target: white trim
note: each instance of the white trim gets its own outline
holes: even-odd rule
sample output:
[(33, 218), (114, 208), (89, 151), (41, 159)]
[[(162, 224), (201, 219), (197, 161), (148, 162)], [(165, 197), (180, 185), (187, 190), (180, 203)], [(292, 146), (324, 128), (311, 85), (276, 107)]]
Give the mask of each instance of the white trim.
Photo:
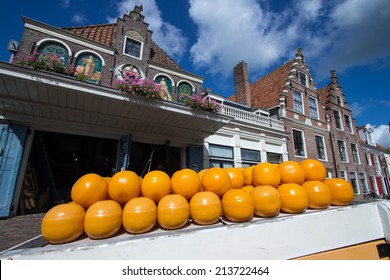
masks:
[(186, 80), (181, 80), (177, 83), (177, 87), (181, 86), (180, 85), (180, 83), (187, 83), (191, 85), (192, 87), (193, 92), (194, 94), (196, 90), (193, 84), (190, 82)]
[[(353, 163), (355, 164), (359, 164), (360, 166), (361, 162), (361, 161), (359, 153), (359, 149), (357, 144), (353, 142), (350, 143), (352, 153)], [(352, 145), (355, 145), (357, 156), (357, 158), (358, 162), (355, 162), (353, 156), (353, 152)]]
[[(296, 89), (293, 89), (292, 92), (293, 109), (293, 111), (300, 114), (305, 115), (305, 103), (303, 97), (303, 93), (300, 91)], [(295, 104), (294, 94), (295, 92), (300, 94), (302, 108), (302, 112), (295, 110), (295, 106), (294, 102)]]
[(105, 48), (97, 46), (93, 44), (85, 42), (84, 41), (73, 38), (74, 37), (64, 35), (57, 32), (51, 31), (44, 28), (38, 27), (29, 23), (25, 23), (25, 28), (29, 28), (36, 31), (44, 33), (51, 36), (55, 36), (62, 39), (81, 45), (88, 48), (94, 49), (98, 51), (103, 52), (110, 55), (115, 55), (114, 51), (109, 50)]
[(149, 64), (149, 68), (165, 72), (185, 79), (190, 80), (194, 82), (201, 83), (202, 85), (203, 81), (203, 80), (196, 78), (191, 77), (191, 76), (180, 73), (161, 67), (151, 64)]
[[(305, 135), (303, 130), (295, 129), (297, 128), (292, 128), (292, 132), (293, 136), (292, 138), (293, 142), (292, 140), (294, 150), (293, 153), (294, 156), (300, 158), (307, 158), (307, 151), (306, 146)], [(294, 136), (294, 132), (293, 132), (294, 130), (298, 132), (301, 132), (303, 145), (304, 154), (303, 156), (299, 155), (296, 155), (295, 152), (295, 145)]]
[(355, 193), (355, 189), (354, 192), (355, 194), (359, 194), (361, 193), (360, 191), (360, 187), (358, 173), (355, 171), (349, 171), (349, 180), (352, 186), (351, 173), (353, 173), (354, 174), (356, 183), (357, 187), (356, 185), (357, 189)]
[[(135, 59), (143, 61), (142, 60), (143, 56), (144, 42), (129, 36), (125, 36), (123, 44), (122, 54), (123, 54), (130, 57)], [(127, 39), (129, 39), (133, 41), (138, 42), (141, 44), (140, 51), (140, 57), (137, 57), (129, 54), (125, 52), (126, 45)]]
[[(348, 132), (348, 133), (353, 135), (354, 133), (354, 131), (352, 123), (352, 117), (349, 115), (344, 113), (343, 116), (344, 114), (344, 120), (347, 128), (351, 130), (346, 132)], [(346, 115), (349, 119), (350, 127), (348, 127), (348, 125), (346, 121), (346, 117), (345, 119)]]
[(72, 55), (72, 52), (69, 46), (65, 43), (60, 40), (53, 38), (46, 38), (41, 40), (36, 44), (38, 48), (39, 48), (41, 44), (43, 44), (47, 42), (55, 42), (60, 44), (67, 49), (69, 57), (70, 56)]
[[(309, 114), (310, 118), (312, 118), (318, 120), (320, 119), (320, 116), (318, 106), (318, 99), (310, 95), (308, 95), (308, 100)], [(313, 99), (314, 99), (316, 107), (316, 109), (317, 117), (315, 117), (311, 116), (310, 105), (310, 98)]]
[[(343, 121), (342, 116), (340, 111), (335, 109), (332, 109), (333, 112), (333, 116), (335, 121), (335, 125), (337, 130), (344, 131)], [(337, 125), (335, 115), (334, 113), (335, 111), (338, 112), (340, 121), (340, 124), (341, 128), (337, 128)]]
[(82, 50), (78, 52), (75, 55), (75, 60), (77, 60), (78, 56), (79, 56), (84, 53), (91, 53), (97, 56), (102, 62), (102, 66), (105, 66), (105, 62), (102, 56), (96, 52), (91, 50)]
[(171, 82), (173, 88), (175, 85), (175, 83), (173, 79), (168, 75), (164, 73), (159, 73), (157, 74), (153, 77), (153, 81), (155, 81), (158, 76), (161, 76), (168, 77)]
[[(326, 161), (326, 162), (328, 161), (327, 150), (325, 141), (325, 137), (321, 135), (315, 134), (313, 135), (316, 137), (317, 136), (322, 138), (322, 142), (324, 147), (325, 159), (320, 159), (318, 158), (318, 160), (321, 161)], [(316, 151), (317, 149), (317, 143), (315, 138), (316, 145)], [(318, 156), (318, 155), (317, 153), (317, 158)]]
[[(340, 154), (340, 158), (341, 162), (345, 163), (349, 163), (347, 148), (346, 143), (344, 140), (340, 139), (337, 140), (338, 149)], [(341, 152), (340, 150), (339, 141), (343, 142), (344, 147), (345, 151), (346, 160), (344, 161), (342, 158)]]
[[(346, 170), (340, 170), (340, 177), (341, 179), (348, 180), (348, 178)], [(343, 171), (345, 176), (343, 178), (342, 173)]]

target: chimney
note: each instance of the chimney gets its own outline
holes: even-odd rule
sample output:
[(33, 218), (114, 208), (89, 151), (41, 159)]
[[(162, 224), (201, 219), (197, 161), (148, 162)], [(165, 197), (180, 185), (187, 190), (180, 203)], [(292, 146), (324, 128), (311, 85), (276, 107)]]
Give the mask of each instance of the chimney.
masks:
[(235, 96), (236, 102), (251, 107), (251, 101), (249, 83), (248, 72), (248, 68), (247, 63), (243, 62), (245, 61), (240, 61), (234, 68), (234, 78), (235, 92)]
[(331, 70), (330, 73), (331, 73), (331, 77), (329, 78), (331, 78), (331, 82), (335, 84), (336, 85), (338, 85), (338, 78), (336, 74), (336, 70)]

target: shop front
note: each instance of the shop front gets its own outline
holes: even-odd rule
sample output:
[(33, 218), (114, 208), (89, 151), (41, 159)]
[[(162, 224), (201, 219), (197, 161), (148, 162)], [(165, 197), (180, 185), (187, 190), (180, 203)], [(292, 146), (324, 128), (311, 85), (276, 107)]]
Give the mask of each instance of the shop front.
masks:
[(85, 82), (55, 74), (22, 67), (6, 63), (0, 63), (0, 122), (1, 128), (0, 141), (1, 145), (0, 162), (1, 167), (0, 188), (1, 193), (0, 208), (0, 217), (6, 217), (43, 211), (54, 204), (69, 200), (69, 190), (77, 178), (86, 173), (96, 173), (102, 176), (109, 177), (119, 170), (133, 170), (140, 176), (151, 170), (160, 169), (171, 175), (180, 168), (189, 167), (198, 171), (203, 168), (202, 156), (204, 139), (213, 134), (228, 123), (232, 118), (218, 114), (193, 110), (175, 102), (149, 99), (145, 97), (126, 95), (113, 88)]

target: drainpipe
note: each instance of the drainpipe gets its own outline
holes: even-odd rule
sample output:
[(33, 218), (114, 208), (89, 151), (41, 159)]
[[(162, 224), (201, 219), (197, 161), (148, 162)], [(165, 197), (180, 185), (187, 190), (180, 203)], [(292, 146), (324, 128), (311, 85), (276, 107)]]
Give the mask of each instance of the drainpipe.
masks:
[(336, 161), (334, 150), (333, 142), (332, 138), (332, 134), (333, 133), (329, 132), (329, 136), (331, 148), (332, 153), (333, 161), (335, 172), (336, 179), (339, 175), (338, 174), (338, 170), (337, 166)]

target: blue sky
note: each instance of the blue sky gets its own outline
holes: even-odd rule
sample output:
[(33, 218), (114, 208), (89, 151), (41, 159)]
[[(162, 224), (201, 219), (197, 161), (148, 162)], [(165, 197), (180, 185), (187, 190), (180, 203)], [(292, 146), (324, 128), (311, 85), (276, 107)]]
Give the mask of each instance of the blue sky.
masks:
[(22, 15), (58, 27), (65, 27), (114, 22), (118, 16), (133, 9), (135, 4), (143, 4), (145, 19), (153, 33), (153, 39), (186, 70), (205, 77), (204, 87), (210, 87), (213, 92), (227, 97), (233, 94), (234, 88), (232, 76), (234, 66), (242, 59), (248, 63), (251, 83), (294, 57), (297, 48), (302, 46), (306, 60), (318, 89), (326, 86), (329, 82), (330, 70), (335, 69), (357, 126), (369, 123), (375, 127), (375, 134), (377, 142), (390, 148), (390, 134), (388, 126), (390, 119), (390, 89), (388, 85), (390, 78), (390, 2), (386, 0), (242, 0), (63, 0), (56, 1), (44, 0), (38, 1), (17, 0), (0, 2), (1, 13), (0, 22), (3, 27), (0, 38), (0, 60), (8, 62), (9, 56), (7, 45), (10, 39), (21, 39), (23, 30)]

